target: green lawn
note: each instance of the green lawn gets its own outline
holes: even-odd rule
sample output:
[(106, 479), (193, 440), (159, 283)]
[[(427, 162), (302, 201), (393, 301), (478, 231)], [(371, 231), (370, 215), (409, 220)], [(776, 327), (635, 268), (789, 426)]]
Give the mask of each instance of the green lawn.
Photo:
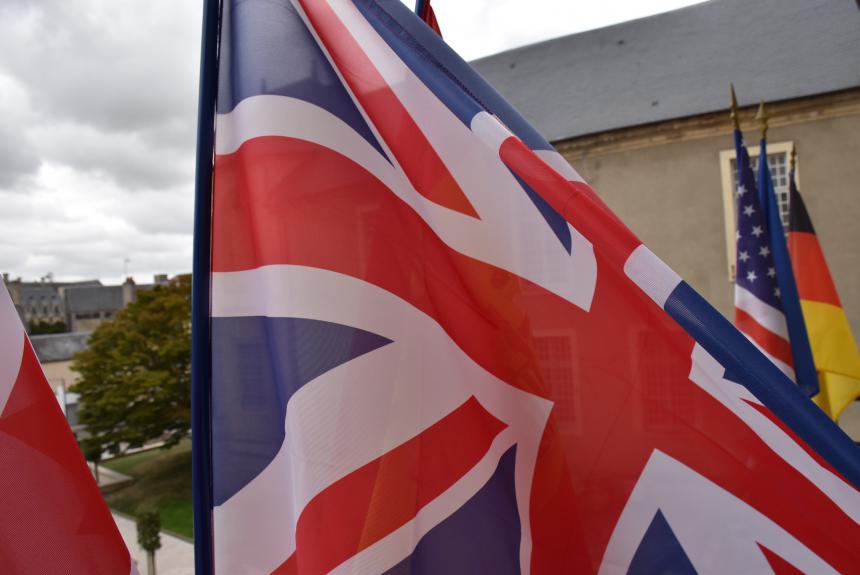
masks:
[(133, 516), (143, 510), (155, 508), (159, 510), (162, 528), (190, 537), (193, 533), (193, 527), (191, 473), (191, 443), (187, 440), (168, 450), (157, 449), (105, 461), (102, 465), (131, 476), (135, 479), (132, 483), (108, 492), (104, 497), (110, 507), (120, 512)]

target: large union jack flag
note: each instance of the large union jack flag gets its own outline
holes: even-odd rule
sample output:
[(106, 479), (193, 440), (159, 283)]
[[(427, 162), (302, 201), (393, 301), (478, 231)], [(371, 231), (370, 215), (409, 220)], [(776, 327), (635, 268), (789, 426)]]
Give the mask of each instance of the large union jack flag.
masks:
[(212, 224), (212, 437), (215, 569), (219, 573), (319, 573), (458, 574), (857, 572), (860, 562), (860, 472), (856, 447), (735, 329), (623, 226), (572, 168), (424, 24), (396, 0), (236, 0), (223, 2)]

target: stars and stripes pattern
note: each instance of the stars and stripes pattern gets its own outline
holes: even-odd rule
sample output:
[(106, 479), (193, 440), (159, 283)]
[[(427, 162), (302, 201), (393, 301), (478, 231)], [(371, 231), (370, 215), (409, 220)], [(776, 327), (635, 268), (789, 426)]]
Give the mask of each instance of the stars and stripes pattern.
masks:
[(787, 325), (783, 308), (767, 223), (748, 154), (740, 133), (736, 129), (735, 138), (736, 143), (737, 185), (735, 192), (736, 218), (735, 318), (735, 325), (781, 370), (794, 381), (794, 364)]
[(43, 372), (5, 286), (0, 282), (0, 469), (0, 573), (61, 573), (73, 575), (100, 575), (137, 573), (126, 547)]
[(215, 570), (222, 573), (428, 573), (551, 573), (766, 572), (787, 566), (821, 574), (849, 570), (857, 564), (860, 509), (856, 447), (819, 412), (806, 404), (780, 372), (624, 226), (574, 170), (499, 96), (398, 0), (237, 0), (223, 5), (212, 225), (212, 401)]

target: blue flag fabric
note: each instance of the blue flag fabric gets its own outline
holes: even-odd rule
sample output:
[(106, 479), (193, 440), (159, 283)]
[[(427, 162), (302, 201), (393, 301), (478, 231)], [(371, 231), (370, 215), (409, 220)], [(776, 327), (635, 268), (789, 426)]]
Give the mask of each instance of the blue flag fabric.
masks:
[(234, 0), (223, 3), (211, 240), (213, 533), (215, 562), (219, 573), (573, 573), (675, 571), (767, 573), (770, 554), (805, 572), (849, 571), (859, 563), (860, 465), (857, 447), (736, 329), (630, 232), (557, 152), (429, 28), (399, 0)]
[(759, 198), (766, 215), (767, 230), (776, 270), (776, 277), (781, 296), (781, 301), (786, 320), (794, 362), (795, 378), (798, 386), (809, 398), (819, 393), (818, 379), (800, 304), (800, 301), (781, 220), (774, 188), (767, 160), (766, 141), (763, 137), (760, 144), (758, 187)]

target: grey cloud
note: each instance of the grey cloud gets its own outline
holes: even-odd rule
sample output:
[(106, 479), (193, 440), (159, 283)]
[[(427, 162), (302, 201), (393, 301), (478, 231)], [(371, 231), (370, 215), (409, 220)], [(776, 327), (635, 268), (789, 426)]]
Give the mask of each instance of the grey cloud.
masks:
[(4, 33), (0, 38), (3, 56), (1, 65), (32, 88), (36, 108), (48, 116), (87, 123), (107, 131), (145, 130), (179, 119), (193, 124), (196, 103), (197, 35), (189, 32), (198, 28), (199, 8), (196, 3), (165, 0), (144, 2), (116, 0), (108, 2), (88, 0), (71, 0), (67, 2), (27, 4), (0, 12)]
[(28, 98), (24, 88), (12, 78), (0, 75), (0, 100), (3, 104), (3, 112), (0, 116), (0, 188), (11, 187), (23, 176), (33, 173), (38, 167), (40, 163), (39, 155), (32, 145), (27, 132), (27, 124), (32, 114), (28, 105)]
[(33, 138), (46, 160), (59, 162), (79, 169), (98, 172), (109, 176), (120, 186), (133, 189), (171, 186), (193, 178), (194, 158), (193, 145), (183, 148), (160, 146), (157, 141), (148, 141), (136, 132), (109, 133), (101, 132), (90, 126), (77, 124), (57, 123), (41, 125), (32, 129)]

